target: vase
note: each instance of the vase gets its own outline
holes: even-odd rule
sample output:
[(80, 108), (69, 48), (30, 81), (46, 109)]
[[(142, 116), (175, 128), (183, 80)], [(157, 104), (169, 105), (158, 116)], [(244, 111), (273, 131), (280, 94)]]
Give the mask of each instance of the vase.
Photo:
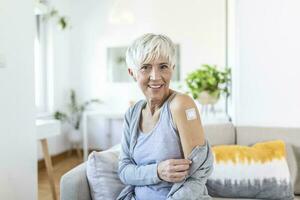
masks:
[[(198, 102), (202, 105), (201, 113), (205, 116), (207, 117), (208, 116), (211, 114), (215, 115), (216, 113), (214, 106), (218, 101), (220, 96), (220, 91), (216, 91), (211, 93), (207, 91), (201, 91), (203, 92), (199, 93), (198, 100), (197, 98)], [(210, 110), (209, 108), (210, 106)]]
[(220, 96), (220, 92), (218, 91), (212, 92), (214, 93), (210, 93), (207, 91), (203, 91), (199, 93), (198, 97), (197, 101), (198, 100), (201, 105), (210, 105), (208, 104), (212, 105), (216, 104), (218, 101)]

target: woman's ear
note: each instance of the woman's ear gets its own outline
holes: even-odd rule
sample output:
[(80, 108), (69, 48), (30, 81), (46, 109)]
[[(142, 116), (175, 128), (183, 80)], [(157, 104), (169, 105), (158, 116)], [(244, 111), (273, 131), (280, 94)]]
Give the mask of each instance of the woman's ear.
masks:
[(136, 81), (136, 79), (135, 74), (131, 68), (128, 68), (128, 71), (129, 75), (133, 77), (134, 81)]

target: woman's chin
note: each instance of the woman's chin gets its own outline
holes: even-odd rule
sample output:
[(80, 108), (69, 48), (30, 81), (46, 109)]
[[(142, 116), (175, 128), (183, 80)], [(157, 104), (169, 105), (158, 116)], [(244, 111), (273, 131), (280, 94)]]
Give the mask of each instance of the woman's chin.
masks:
[(164, 99), (167, 94), (168, 91), (167, 91), (165, 87), (164, 87), (157, 89), (155, 87), (155, 89), (148, 87), (146, 92), (145, 95), (147, 99), (150, 99), (154, 101), (160, 101)]
[(149, 99), (151, 99), (153, 101), (162, 101), (163, 100), (165, 95), (162, 93), (149, 93), (148, 98)]

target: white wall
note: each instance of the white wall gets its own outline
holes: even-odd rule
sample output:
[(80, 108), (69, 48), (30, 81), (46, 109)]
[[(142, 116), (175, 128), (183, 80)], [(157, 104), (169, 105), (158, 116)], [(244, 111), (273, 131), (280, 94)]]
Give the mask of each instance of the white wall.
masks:
[(300, 84), (300, 62), (299, 58), (300, 46), (300, 28), (299, 23), (300, 15), (299, 11), (300, 1), (296, 0), (290, 0), (286, 1), (282, 0), (244, 0), (235, 2), (236, 27), (233, 31), (236, 36), (237, 55), (235, 68), (239, 68), (234, 80), (237, 87), (235, 93), (235, 104), (236, 124), (241, 125), (287, 126), (296, 127), (300, 127), (300, 92), (299, 88)]
[[(71, 76), (74, 86), (80, 96), (86, 99), (96, 97), (100, 98), (108, 103), (106, 106), (118, 110), (122, 110), (128, 106), (128, 101), (132, 99), (136, 100), (143, 97), (138, 88), (134, 83), (124, 84), (110, 84), (106, 82), (106, 47), (127, 46), (136, 37), (147, 32), (162, 33), (171, 37), (175, 43), (180, 44), (181, 50), (181, 76), (184, 78), (187, 73), (199, 67), (205, 63), (216, 64), (223, 68), (225, 61), (225, 0), (195, 0), (191, 1), (171, 0), (162, 1), (158, 0), (148, 0), (144, 1), (136, 0), (123, 1), (117, 0), (106, 0), (100, 1), (96, 0), (84, 1), (82, 0), (71, 3), (71, 14), (70, 18), (72, 22), (71, 38), (70, 43), (71, 44), (70, 63), (72, 67)], [(95, 123), (99, 120), (94, 120), (89, 126), (91, 130), (90, 135), (91, 147), (103, 146), (100, 142), (103, 138), (105, 122)], [(127, 23), (120, 23), (116, 20), (111, 20), (113, 10), (120, 14), (125, 10), (130, 11), (135, 18), (127, 20)]]
[(28, 199), (32, 200), (37, 199), (37, 163), (35, 122), (34, 87), (34, 61), (33, 52), (34, 30), (33, 1), (1, 0), (0, 3), (0, 54), (5, 58), (6, 67), (0, 69), (0, 138), (0, 199), (19, 200), (24, 199)]
[[(93, 97), (94, 95), (106, 97), (111, 90), (110, 86), (107, 90), (106, 79), (106, 51), (107, 47), (126, 46), (136, 37), (147, 32), (163, 33), (169, 36), (177, 43), (181, 45), (181, 73), (182, 77), (194, 69), (198, 68), (201, 64), (206, 63), (218, 64), (220, 67), (224, 66), (225, 50), (225, 1), (213, 0), (204, 0), (187, 2), (176, 0), (161, 1), (157, 0), (147, 1), (130, 0), (122, 4), (120, 0), (108, 1), (79, 1), (72, 3), (71, 12), (71, 18), (73, 26), (71, 33), (71, 56), (72, 76), (74, 85), (84, 97)], [(111, 17), (114, 10), (129, 10), (134, 17), (134, 21), (123, 24), (115, 23), (111, 23)]]

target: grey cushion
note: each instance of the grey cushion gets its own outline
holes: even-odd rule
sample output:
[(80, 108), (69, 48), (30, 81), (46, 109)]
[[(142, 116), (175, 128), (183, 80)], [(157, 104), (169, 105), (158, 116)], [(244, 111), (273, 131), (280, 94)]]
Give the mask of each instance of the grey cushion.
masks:
[(93, 152), (89, 155), (87, 163), (86, 171), (87, 177), (90, 187), (91, 196), (93, 200), (114, 200), (117, 198), (121, 191), (125, 186), (120, 180), (118, 176), (118, 160), (120, 148), (120, 145), (116, 145), (116, 146), (106, 151), (100, 152)]
[(91, 200), (89, 188), (87, 179), (86, 174), (86, 164), (84, 163), (76, 167), (71, 170), (62, 176), (61, 180), (60, 181), (60, 200)]
[(213, 145), (218, 145), (225, 144), (223, 145), (235, 144), (235, 129), (232, 123), (228, 122), (229, 123), (211, 124), (206, 124), (203, 126), (204, 130), (205, 137), (206, 137), (210, 144), (210, 145), (215, 146)]
[[(254, 144), (258, 142), (280, 139), (291, 145), (295, 156), (297, 161), (296, 165), (298, 166), (296, 168), (299, 173), (300, 171), (300, 129), (298, 128), (277, 128), (265, 127), (243, 126), (236, 127), (237, 144), (242, 145), (250, 145)], [(300, 174), (296, 172), (296, 177), (293, 177), (294, 181), (295, 181), (294, 190), (295, 194), (300, 194)]]

